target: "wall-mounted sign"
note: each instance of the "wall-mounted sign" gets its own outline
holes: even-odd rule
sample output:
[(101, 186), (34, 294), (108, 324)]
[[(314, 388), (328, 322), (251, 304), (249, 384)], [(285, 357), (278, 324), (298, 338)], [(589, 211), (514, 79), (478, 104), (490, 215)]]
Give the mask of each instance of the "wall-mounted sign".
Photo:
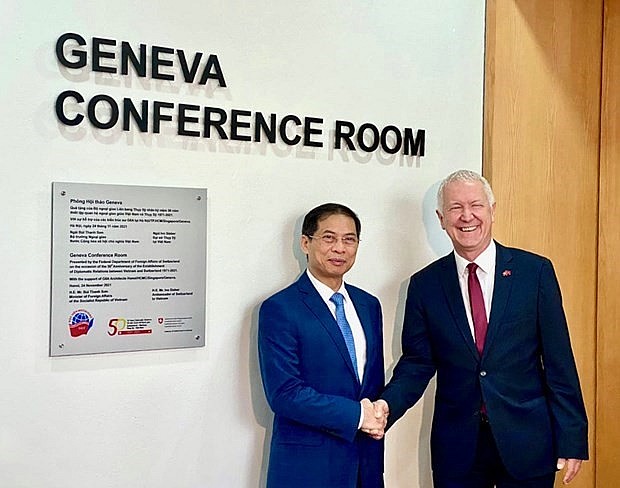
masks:
[[(130, 97), (115, 98), (103, 92), (87, 99), (78, 91), (69, 88), (58, 95), (55, 105), (56, 116), (62, 125), (73, 127), (88, 123), (100, 131), (119, 129), (126, 131), (137, 130), (143, 133), (159, 134), (163, 128), (174, 128), (178, 136), (185, 137), (275, 144), (280, 143), (290, 146), (300, 145), (316, 148), (323, 148), (328, 127), (323, 117), (288, 114), (284, 115), (237, 108), (228, 110), (224, 108), (160, 100), (135, 100)], [(59, 64), (70, 73), (75, 69), (82, 73), (86, 70), (115, 77), (132, 76), (140, 78), (199, 85), (209, 85), (212, 90), (227, 87), (222, 66), (216, 53), (206, 56), (201, 52), (190, 54), (179, 48), (151, 46), (147, 56), (147, 45), (132, 46), (129, 42), (115, 39), (94, 37), (90, 41), (78, 33), (68, 32), (61, 35), (56, 41), (56, 57)], [(381, 151), (387, 155), (401, 154), (411, 159), (425, 156), (426, 129), (403, 128), (392, 125), (380, 127), (370, 122), (359, 124), (343, 119), (331, 122), (333, 140), (329, 145), (336, 150), (361, 151), (367, 153)]]
[(52, 258), (50, 356), (193, 347), (205, 346), (207, 189), (88, 184), (54, 182), (52, 188)]

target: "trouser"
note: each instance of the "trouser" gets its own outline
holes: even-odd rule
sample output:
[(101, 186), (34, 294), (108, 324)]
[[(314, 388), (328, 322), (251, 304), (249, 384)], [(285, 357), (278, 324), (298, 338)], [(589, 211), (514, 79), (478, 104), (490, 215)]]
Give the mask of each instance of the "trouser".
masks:
[(474, 464), (470, 472), (460, 478), (447, 477), (442, 473), (433, 472), (434, 488), (553, 488), (555, 477), (555, 471), (544, 476), (523, 480), (517, 480), (508, 473), (501, 459), (486, 416), (481, 419), (479, 437)]

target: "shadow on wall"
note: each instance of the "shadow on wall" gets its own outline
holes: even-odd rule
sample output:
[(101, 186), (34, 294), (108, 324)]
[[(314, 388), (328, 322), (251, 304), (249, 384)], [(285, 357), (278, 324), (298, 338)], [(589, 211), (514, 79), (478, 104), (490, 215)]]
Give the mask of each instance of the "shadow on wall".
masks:
[[(257, 424), (266, 429), (261, 452), (259, 479), (258, 488), (266, 487), (267, 473), (269, 458), (270, 446), (273, 428), (273, 414), (267, 402), (262, 386), (262, 382), (258, 357), (257, 339), (258, 333), (258, 320), (260, 304), (256, 304), (251, 311), (249, 350), (249, 381), (251, 392), (252, 407)], [(306, 268), (306, 256), (301, 250), (299, 244), (299, 237), (301, 234), (301, 228), (304, 216), (300, 216), (295, 222), (292, 240), (292, 252), (298, 263), (300, 271), (295, 281)]]
[(428, 243), (434, 253), (437, 257), (444, 256), (452, 251), (452, 245), (450, 239), (441, 227), (439, 220), (436, 214), (437, 204), (437, 192), (441, 183), (441, 179), (427, 189), (423, 199), (423, 222), (426, 233)]
[(262, 457), (260, 463), (259, 482), (258, 487), (264, 487), (266, 484), (266, 479), (273, 425), (273, 414), (266, 400), (262, 386), (258, 357), (257, 341), (258, 327), (258, 314), (260, 305), (257, 305), (253, 308), (251, 316), (249, 350), (249, 381), (251, 393), (252, 408), (256, 422), (265, 429), (265, 434), (261, 451)]
[[(274, 142), (223, 139), (217, 136), (187, 136), (179, 134), (179, 128), (164, 122), (156, 130), (150, 127), (144, 132), (139, 130), (132, 121), (119, 120), (111, 128), (98, 128), (85, 121), (75, 126), (68, 126), (56, 119), (55, 125), (42, 126), (38, 129), (52, 136), (58, 134), (68, 141), (75, 142), (93, 138), (98, 144), (136, 146), (165, 150), (177, 150), (201, 153), (254, 156), (284, 159), (333, 161), (347, 164), (354, 163), (361, 165), (373, 164), (381, 166), (408, 169), (421, 167), (424, 154), (395, 153), (387, 152), (381, 148), (371, 151), (356, 148), (352, 149), (346, 146), (339, 148), (333, 147), (334, 130), (325, 131), (327, 135), (322, 147), (316, 148), (301, 144), (291, 144), (278, 140)], [(295, 137), (302, 137), (304, 132), (299, 128), (295, 128)], [(125, 110), (123, 106), (115, 105), (114, 110), (121, 113)], [(105, 115), (105, 121), (96, 123), (104, 123), (110, 121), (110, 115)], [(39, 109), (43, 114), (48, 107), (42, 105)], [(74, 117), (73, 112), (69, 111), (68, 117)], [(85, 114), (78, 112), (81, 117)], [(123, 129), (124, 123), (128, 125)]]
[[(420, 401), (422, 402), (422, 417), (420, 423), (421, 427), (418, 433), (418, 462), (419, 486), (429, 488), (433, 487), (432, 478), (430, 452), (430, 436), (434, 405), (435, 382), (433, 378)], [(399, 290), (391, 347), (392, 351), (392, 356), (398, 360), (402, 354), (401, 339), (403, 326), (405, 305), (409, 280), (406, 280), (401, 283)], [(395, 362), (387, 368), (386, 375), (386, 382), (391, 379), (396, 362)], [(405, 432), (405, 436), (412, 439), (417, 435), (413, 430), (410, 432)], [(399, 451), (406, 449), (406, 446), (398, 446)]]

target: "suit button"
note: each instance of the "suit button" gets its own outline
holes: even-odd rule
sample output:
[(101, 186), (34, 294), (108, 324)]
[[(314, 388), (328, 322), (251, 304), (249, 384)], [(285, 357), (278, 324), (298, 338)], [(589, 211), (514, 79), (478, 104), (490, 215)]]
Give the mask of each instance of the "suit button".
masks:
[(480, 375), (481, 377), (485, 377), (487, 374), (487, 372), (483, 370), (484, 371), (480, 371)]

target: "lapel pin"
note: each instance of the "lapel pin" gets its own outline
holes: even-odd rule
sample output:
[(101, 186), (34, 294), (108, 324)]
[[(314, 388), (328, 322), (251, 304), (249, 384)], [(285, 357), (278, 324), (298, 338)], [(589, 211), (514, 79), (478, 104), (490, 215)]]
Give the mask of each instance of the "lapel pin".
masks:
[(511, 270), (505, 270), (502, 272), (502, 276), (505, 277), (511, 276)]

